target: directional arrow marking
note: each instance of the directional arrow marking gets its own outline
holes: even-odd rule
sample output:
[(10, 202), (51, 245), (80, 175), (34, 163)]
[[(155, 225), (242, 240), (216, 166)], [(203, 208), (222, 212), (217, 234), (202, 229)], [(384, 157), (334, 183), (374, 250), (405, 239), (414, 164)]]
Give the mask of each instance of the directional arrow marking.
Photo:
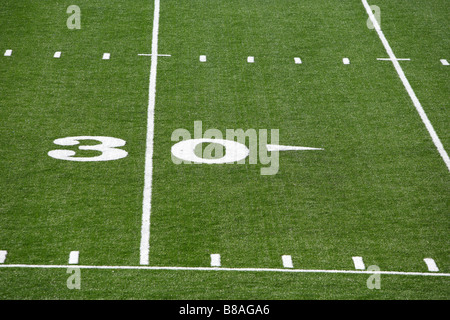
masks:
[(323, 150), (325, 149), (319, 148), (303, 147), (293, 146), (275, 145), (267, 144), (267, 150), (270, 151), (298, 151), (317, 150)]

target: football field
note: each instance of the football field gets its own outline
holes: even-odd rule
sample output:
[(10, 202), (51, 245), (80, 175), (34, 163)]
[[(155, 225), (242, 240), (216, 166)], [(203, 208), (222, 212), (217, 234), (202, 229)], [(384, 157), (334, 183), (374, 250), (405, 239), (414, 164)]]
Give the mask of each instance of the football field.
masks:
[(0, 299), (446, 299), (450, 298), (449, 200), (450, 180), (450, 89), (450, 6), (447, 0), (132, 0), (50, 0), (1, 0), (0, 17)]

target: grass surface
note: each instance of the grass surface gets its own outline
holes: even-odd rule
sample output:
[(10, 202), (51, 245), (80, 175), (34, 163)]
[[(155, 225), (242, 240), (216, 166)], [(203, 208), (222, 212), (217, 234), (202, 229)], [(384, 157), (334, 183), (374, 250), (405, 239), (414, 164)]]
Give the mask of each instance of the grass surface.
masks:
[[(449, 273), (448, 171), (390, 61), (376, 61), (388, 57), (375, 31), (366, 27), (367, 15), (360, 0), (344, 1), (162, 0), (160, 18), (159, 53), (173, 56), (158, 58), (150, 252), (150, 266), (209, 266), (211, 253), (221, 253), (223, 267), (281, 268), (281, 255), (291, 254), (295, 268), (353, 270), (352, 256), (363, 256), (366, 266), (377, 265), (383, 270), (427, 272), (423, 258), (434, 258), (441, 272)], [(68, 30), (66, 25), (68, 1), (4, 1), (0, 10), (0, 53), (12, 48), (12, 57), (0, 57), (0, 250), (8, 250), (7, 264), (66, 264), (70, 250), (80, 251), (80, 265), (138, 265), (142, 208), (150, 59), (137, 54), (151, 52), (153, 1), (76, 1), (81, 10), (81, 30)], [(367, 275), (334, 275), (174, 271), (82, 270), (82, 290), (67, 290), (65, 270), (0, 269), (1, 299), (233, 299), (449, 299), (448, 277), (382, 276), (382, 290), (369, 290), (366, 286)], [(400, 63), (445, 147), (450, 145), (448, 106), (448, 68), (439, 63), (449, 53), (449, 7), (445, 1), (379, 1), (382, 28), (397, 57), (412, 60)], [(202, 121), (204, 129), (280, 129), (280, 144), (322, 148), (326, 151), (280, 152), (280, 169), (276, 175), (262, 177), (259, 170), (267, 165), (174, 165), (171, 160), (171, 133), (179, 127), (194, 131), (194, 121)], [(81, 135), (108, 136), (126, 140), (127, 158), (103, 162), (75, 162), (52, 159), (46, 152), (63, 148), (52, 143), (54, 139)], [(77, 156), (97, 156), (98, 152), (80, 151), (74, 146)], [(54, 51), (62, 51), (61, 59), (52, 59)], [(303, 65), (295, 65), (293, 57), (302, 57)], [(110, 60), (101, 60), (104, 51), (112, 54)], [(207, 55), (207, 63), (199, 63), (199, 55)], [(246, 63), (247, 56), (255, 56), (255, 64)], [(341, 64), (344, 57), (350, 58), (351, 65)]]

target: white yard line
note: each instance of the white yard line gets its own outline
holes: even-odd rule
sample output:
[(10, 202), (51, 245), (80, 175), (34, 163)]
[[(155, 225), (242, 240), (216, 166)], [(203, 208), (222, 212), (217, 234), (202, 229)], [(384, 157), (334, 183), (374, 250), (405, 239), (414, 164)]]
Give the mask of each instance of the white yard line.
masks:
[(151, 63), (149, 81), (149, 87), (148, 110), (145, 161), (144, 187), (143, 194), (142, 224), (141, 229), (140, 256), (140, 265), (149, 265), (150, 233), (151, 199), (152, 193), (153, 152), (154, 128), (154, 118), (156, 91), (156, 78), (157, 72), (158, 50), (159, 15), (160, 7), (160, 0), (154, 0), (154, 10), (153, 25)]
[(427, 116), (423, 108), (410, 84), (403, 71), (395, 55), (379, 25), (367, 1), (368, 0), (361, 0), (377, 32), (379, 37), (385, 48), (400, 78), (414, 105), (430, 135), (439, 153), (447, 166), (447, 167), (450, 172), (450, 159), (440, 140)]
[(53, 57), (56, 58), (60, 58), (61, 56), (61, 52), (57, 51), (58, 52), (55, 52)]
[(11, 56), (12, 55), (12, 51), (13, 50), (9, 49), (5, 51), (4, 56)]
[(104, 53), (102, 59), (105, 60), (109, 60), (110, 58), (110, 53)]
[[(332, 270), (310, 269), (297, 269), (259, 268), (234, 268), (212, 267), (182, 267), (148, 266), (104, 266), (82, 265), (77, 265), (76, 268), (85, 269), (128, 270), (145, 270), (180, 271), (218, 271), (241, 272), (258, 272), (293, 273), (316, 273), (339, 274), (373, 274), (392, 275), (415, 276), (426, 276), (449, 277), (450, 273), (420, 272), (383, 271), (369, 271), (347, 270)], [(39, 265), (17, 264), (0, 264), (0, 269), (5, 268), (24, 268), (47, 269), (62, 269), (73, 268), (73, 265)]]
[(443, 65), (447, 66), (450, 65), (448, 61), (446, 59), (442, 59), (440, 60), (442, 64)]

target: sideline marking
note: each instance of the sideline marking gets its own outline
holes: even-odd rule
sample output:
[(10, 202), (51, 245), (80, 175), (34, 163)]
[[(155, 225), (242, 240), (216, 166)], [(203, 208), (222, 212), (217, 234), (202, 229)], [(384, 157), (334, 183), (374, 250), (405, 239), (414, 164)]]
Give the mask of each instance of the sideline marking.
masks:
[(79, 251), (71, 251), (69, 257), (69, 262), (67, 263), (72, 264), (78, 264), (79, 260)]
[(60, 58), (61, 56), (61, 52), (57, 51), (58, 52), (55, 52), (53, 57), (56, 58)]
[(254, 63), (254, 57), (253, 56), (249, 56), (247, 59), (247, 62), (250, 63)]
[(9, 49), (5, 51), (4, 56), (11, 56), (12, 55), (12, 51), (13, 50)]
[(158, 49), (159, 16), (160, 6), (160, 0), (154, 0), (154, 15), (152, 35), (152, 46), (151, 63), (149, 81), (148, 116), (147, 114), (147, 132), (146, 141), (145, 164), (144, 183), (143, 198), (142, 221), (141, 231), (140, 252), (140, 265), (149, 265), (150, 233), (151, 199), (152, 193), (153, 151), (154, 129), (154, 117), (156, 94), (156, 79), (157, 71)]
[(207, 60), (206, 55), (200, 55), (199, 59), (201, 63), (202, 62), (206, 62)]
[(377, 32), (379, 37), (385, 48), (401, 80), (413, 103), (432, 139), (439, 153), (447, 166), (447, 167), (450, 172), (450, 159), (439, 138), (427, 116), (423, 108), (410, 84), (403, 71), (394, 53), (382, 31), (380, 26), (373, 13), (371, 8), (366, 0), (361, 0), (364, 6), (368, 15), (372, 22), (374, 27)]
[(3, 264), (5, 262), (7, 254), (7, 251), (5, 250), (0, 250), (0, 263)]
[(300, 58), (298, 57), (296, 57), (294, 58), (295, 64), (302, 64), (302, 62)]
[(429, 271), (432, 272), (438, 272), (439, 270), (436, 263), (435, 263), (434, 259), (430, 258), (426, 258), (424, 259), (423, 259), (427, 266)]
[(343, 63), (346, 65), (350, 64), (350, 62), (349, 58), (343, 58)]
[[(104, 266), (82, 265), (78, 265), (77, 268), (83, 269), (124, 270), (155, 270), (178, 271), (223, 271), (246, 272), (268, 272), (291, 273), (317, 273), (340, 274), (378, 274), (393, 275), (416, 276), (450, 277), (450, 273), (415, 272), (388, 271), (346, 270), (333, 270), (311, 269), (289, 269), (267, 268), (245, 268), (201, 267), (175, 267), (153, 266)], [(16, 264), (0, 264), (0, 268), (28, 268), (51, 269), (66, 269), (72, 267), (71, 265), (38, 265)]]
[(450, 65), (448, 61), (446, 59), (442, 59), (440, 60), (442, 64), (446, 66)]
[(292, 260), (291, 255), (283, 255), (282, 258), (283, 266), (286, 268), (293, 268), (293, 264)]
[(102, 59), (105, 60), (109, 60), (110, 58), (110, 53), (104, 53)]
[(220, 254), (212, 254), (210, 255), (211, 259), (211, 267), (220, 267), (221, 265), (221, 258)]
[(356, 270), (365, 270), (365, 265), (363, 261), (362, 257), (355, 256), (357, 257), (352, 257), (355, 267)]

